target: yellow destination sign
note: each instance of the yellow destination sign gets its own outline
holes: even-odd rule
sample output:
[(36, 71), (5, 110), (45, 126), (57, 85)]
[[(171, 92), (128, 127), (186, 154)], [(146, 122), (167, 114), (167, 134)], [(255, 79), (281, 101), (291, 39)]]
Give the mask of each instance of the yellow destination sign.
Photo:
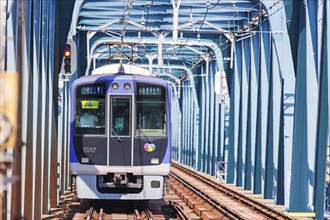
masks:
[(98, 109), (98, 101), (96, 100), (82, 100), (82, 109)]

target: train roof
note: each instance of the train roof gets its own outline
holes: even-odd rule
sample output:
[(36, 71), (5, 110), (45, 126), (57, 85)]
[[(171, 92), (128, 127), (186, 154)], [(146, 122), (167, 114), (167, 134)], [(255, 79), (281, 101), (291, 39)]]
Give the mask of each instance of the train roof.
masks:
[(124, 71), (119, 71), (120, 64), (109, 64), (111, 65), (106, 65), (95, 69), (93, 70), (92, 75), (83, 76), (75, 80), (72, 85), (74, 87), (81, 84), (87, 83), (91, 83), (103, 80), (109, 80), (114, 78), (119, 79), (126, 79), (128, 78), (144, 80), (144, 81), (152, 83), (157, 83), (165, 85), (167, 85), (167, 82), (163, 79), (156, 77), (155, 77), (149, 73), (149, 71), (138, 66), (132, 65), (123, 64), (122, 66), (124, 67)]
[[(103, 74), (112, 75), (120, 73), (120, 71), (124, 71), (122, 73), (128, 74), (139, 75), (151, 76), (151, 73), (147, 70), (138, 66), (134, 65), (122, 64), (122, 66), (119, 64), (109, 64), (95, 69), (92, 71), (92, 75), (98, 75)], [(120, 67), (124, 68), (120, 70)]]

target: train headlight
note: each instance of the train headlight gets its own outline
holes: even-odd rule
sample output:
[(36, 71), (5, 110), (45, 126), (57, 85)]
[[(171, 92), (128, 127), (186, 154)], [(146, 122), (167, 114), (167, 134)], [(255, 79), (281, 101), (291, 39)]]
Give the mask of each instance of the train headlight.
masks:
[(129, 90), (131, 86), (129, 83), (125, 83), (124, 85), (124, 89)]
[(118, 83), (112, 83), (112, 89), (117, 90), (119, 87)]

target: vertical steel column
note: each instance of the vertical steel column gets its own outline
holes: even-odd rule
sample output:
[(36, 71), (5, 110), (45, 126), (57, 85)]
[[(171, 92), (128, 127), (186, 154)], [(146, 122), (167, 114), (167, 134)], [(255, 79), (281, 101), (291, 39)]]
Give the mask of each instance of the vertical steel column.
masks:
[(329, 135), (330, 133), (330, 117), (329, 113), (330, 109), (330, 70), (329, 66), (330, 62), (330, 17), (329, 15), (330, 5), (329, 1), (323, 1), (323, 17), (322, 26), (323, 24), (322, 33), (321, 54), (319, 85), (320, 85), (319, 92), (319, 104), (318, 109), (319, 113), (318, 117), (317, 134), (315, 168), (314, 194), (313, 203), (315, 210), (316, 215), (314, 219), (323, 219), (324, 217), (325, 180), (326, 166), (327, 144), (330, 139)]
[(227, 144), (226, 143), (226, 132), (228, 124), (225, 119), (225, 107), (224, 105), (220, 105), (219, 108), (219, 130), (218, 134), (219, 144), (217, 155), (218, 155), (217, 160), (218, 161), (227, 161), (226, 158), (225, 153)]
[(234, 182), (236, 186), (242, 186), (243, 160), (243, 155), (242, 157), (243, 151), (242, 136), (244, 124), (242, 119), (243, 117), (243, 105), (244, 99), (242, 96), (244, 87), (243, 86), (243, 79), (247, 75), (243, 76), (244, 72), (243, 60), (244, 56), (244, 49), (242, 41), (238, 41), (240, 42), (236, 42), (236, 46), (237, 50), (235, 55), (237, 63), (236, 68), (238, 68), (234, 71), (237, 71), (239, 75), (239, 89), (238, 87), (239, 102), (237, 103), (238, 107), (238, 117), (236, 120), (238, 121), (237, 134), (235, 137), (237, 144), (232, 146), (235, 146), (235, 156), (234, 154), (235, 162), (235, 178)]
[(41, 211), (41, 204), (42, 184), (41, 182), (43, 173), (41, 168), (43, 159), (42, 151), (44, 146), (42, 144), (42, 130), (44, 130), (42, 123), (42, 119), (43, 111), (42, 107), (43, 101), (42, 92), (42, 73), (41, 66), (42, 62), (41, 51), (41, 41), (42, 43), (41, 35), (42, 31), (41, 26), (41, 13), (42, 1), (35, 1), (33, 4), (33, 18), (34, 22), (33, 31), (33, 36), (32, 38), (34, 47), (33, 50), (33, 62), (34, 94), (34, 115), (35, 119), (33, 123), (35, 132), (34, 143), (35, 165), (34, 194), (34, 208), (33, 212), (35, 219), (41, 219), (42, 214)]
[(177, 5), (175, 4), (175, 0), (172, 0), (173, 14), (173, 30), (172, 37), (173, 41), (177, 41), (178, 35), (178, 26), (179, 14), (179, 10), (181, 2), (181, 0), (178, 0)]
[(24, 217), (28, 219), (33, 219), (34, 217), (33, 213), (34, 209), (34, 178), (35, 174), (34, 169), (35, 158), (34, 149), (34, 126), (35, 120), (34, 107), (35, 99), (37, 98), (34, 94), (34, 79), (33, 68), (31, 64), (31, 56), (33, 53), (33, 47), (31, 37), (32, 27), (30, 26), (31, 22), (30, 20), (32, 16), (31, 9), (32, 11), (32, 2), (28, 1), (30, 2), (26, 2), (27, 6), (26, 21), (27, 26), (26, 39), (27, 44), (29, 44), (29, 47), (27, 47), (27, 63), (29, 63), (28, 72), (29, 76), (28, 79), (27, 92), (28, 96), (27, 97), (29, 101), (27, 104), (27, 123), (26, 130), (27, 128), (26, 141), (26, 153), (25, 160), (26, 158), (25, 169), (25, 182), (24, 207)]
[[(273, 75), (272, 66), (272, 62), (270, 64), (269, 78), (269, 82), (268, 105), (267, 125), (266, 130), (266, 146), (264, 159), (264, 171), (265, 169), (264, 176), (263, 191), (262, 193), (264, 198), (268, 199), (272, 199), (273, 197), (273, 188), (274, 162), (273, 160), (274, 156), (274, 147), (273, 136), (274, 130), (273, 125), (274, 127), (273, 120), (274, 113), (273, 108), (274, 110), (273, 89), (274, 85), (273, 84)], [(274, 60), (273, 59), (272, 41), (269, 42), (270, 46), (270, 62)]]
[(210, 120), (210, 129), (209, 134), (210, 142), (209, 163), (209, 174), (214, 175), (215, 173), (215, 153), (216, 151), (214, 130), (215, 118), (215, 85), (214, 80), (215, 82), (216, 65), (215, 61), (211, 61), (210, 64), (208, 77), (209, 77), (210, 103), (209, 107), (210, 115), (209, 122)]
[(249, 81), (250, 65), (250, 43), (248, 39), (242, 41), (242, 67), (241, 72), (242, 70), (241, 79), (241, 97), (240, 101), (241, 105), (240, 112), (240, 117), (239, 140), (239, 145), (238, 149), (241, 149), (241, 154), (237, 155), (241, 164), (238, 166), (237, 185), (243, 186), (245, 178), (246, 172), (246, 155), (247, 149), (246, 145), (247, 137), (247, 130), (248, 124), (247, 126), (248, 108)]
[[(181, 140), (181, 120), (181, 112), (178, 97), (176, 96), (174, 100), (174, 102), (172, 99), (172, 104), (174, 103), (174, 105), (175, 107), (173, 111), (172, 112), (174, 111), (175, 113), (171, 115), (175, 115), (175, 123), (172, 124), (172, 128), (173, 133), (175, 136), (175, 142), (176, 144), (174, 145), (176, 149), (175, 152), (175, 159), (178, 160), (179, 160), (179, 156), (178, 158), (180, 146)], [(173, 129), (173, 128), (177, 129), (176, 132)]]
[(240, 100), (240, 95), (241, 61), (241, 49), (240, 42), (235, 44), (235, 58), (234, 69), (232, 75), (231, 81), (230, 104), (230, 111), (229, 140), (228, 159), (227, 180), (226, 178), (227, 183), (232, 183), (237, 184), (237, 160), (238, 146), (239, 120), (240, 104), (239, 106)]
[(296, 95), (294, 122), (293, 148), (292, 155), (292, 166), (289, 211), (299, 211), (303, 212), (310, 211), (312, 207), (311, 200), (309, 193), (309, 183), (314, 177), (314, 167), (309, 167), (314, 165), (315, 152), (316, 134), (317, 110), (318, 90), (316, 69), (313, 50), (313, 40), (311, 34), (308, 5), (306, 1), (300, 1), (300, 33), (298, 43), (297, 74)]
[[(23, 98), (23, 79), (25, 55), (24, 45), (25, 35), (24, 37), (25, 26), (25, 4), (22, 2), (17, 2), (16, 7), (12, 6), (11, 8), (11, 12), (7, 11), (7, 5), (9, 5), (9, 1), (2, 1), (0, 4), (0, 47), (0, 73), (9, 69), (14, 68), (18, 75), (18, 89), (17, 93), (18, 97), (17, 99), (18, 103), (16, 145), (12, 151), (13, 158), (15, 159), (12, 164), (12, 176), (9, 175), (9, 169), (7, 172), (8, 179), (12, 178), (17, 180), (12, 181), (8, 181), (7, 186), (7, 204), (5, 208), (0, 200), (1, 211), (0, 216), (9, 219), (21, 219), (23, 215), (22, 208), (22, 172), (22, 150), (23, 144), (22, 140), (23, 132), (23, 104), (22, 106)], [(6, 47), (10, 41), (17, 44), (15, 49), (13, 46), (11, 54), (6, 54)], [(12, 26), (12, 29), (16, 29), (14, 26), (14, 18), (17, 22), (16, 38), (11, 36), (14, 33), (5, 28)], [(13, 60), (17, 59), (17, 65), (11, 65), (9, 59)], [(19, 16), (13, 16), (13, 11), (16, 11)], [(3, 183), (2, 178), (0, 176), (2, 186)], [(1, 193), (4, 193), (1, 186)], [(7, 17), (8, 13), (12, 16)], [(6, 207), (6, 216), (4, 211)], [(12, 150), (8, 150), (7, 155), (10, 151)], [(11, 196), (9, 193), (11, 189)], [(10, 57), (16, 55), (16, 57)]]
[(43, 32), (42, 33), (42, 50), (41, 54), (42, 60), (42, 80), (41, 84), (42, 88), (42, 109), (43, 107), (42, 114), (43, 112), (42, 120), (42, 124), (45, 128), (41, 131), (43, 132), (41, 144), (42, 142), (43, 149), (42, 156), (43, 154), (42, 168), (41, 166), (43, 176), (41, 185), (43, 186), (41, 202), (42, 207), (41, 208), (41, 213), (47, 213), (50, 207), (48, 202), (49, 194), (49, 178), (48, 180), (49, 172), (49, 144), (48, 146), (49, 140), (49, 132), (50, 126), (48, 118), (49, 112), (49, 102), (46, 101), (49, 100), (49, 92), (48, 88), (52, 86), (47, 86), (48, 82), (48, 67), (50, 62), (48, 54), (49, 43), (48, 39), (49, 35), (49, 21), (48, 16), (49, 18), (49, 11), (50, 3), (49, 1), (43, 2), (42, 7), (43, 14), (42, 15), (42, 21), (41, 23)]
[(194, 86), (194, 90), (195, 90), (193, 95), (195, 96), (194, 108), (194, 120), (193, 118), (194, 126), (193, 136), (194, 152), (194, 158), (193, 160), (194, 168), (197, 169), (198, 154), (199, 144), (198, 146), (199, 138), (199, 127), (200, 121), (199, 108), (196, 95), (196, 90)]
[(196, 125), (195, 114), (195, 107), (196, 103), (193, 100), (194, 91), (192, 90), (196, 89), (191, 87), (193, 86), (190, 86), (189, 91), (190, 91), (190, 95), (191, 105), (190, 104), (191, 123), (190, 128), (191, 126), (191, 134), (190, 142), (192, 151), (191, 160), (191, 166), (194, 167), (195, 165), (196, 148), (195, 137), (195, 129)]
[[(318, 18), (317, 14), (318, 10), (318, 1), (307, 1), (308, 7), (306, 13), (306, 21), (307, 23), (307, 13), (309, 20), (309, 25), (306, 24), (306, 32), (309, 28), (310, 34), (310, 38), (309, 42), (312, 42), (310, 54), (308, 59), (314, 59), (314, 72), (308, 70), (308, 75), (311, 75), (311, 77), (308, 81), (308, 87), (310, 88), (307, 95), (308, 103), (308, 120), (308, 124), (310, 124), (308, 134), (315, 134), (311, 137), (308, 137), (308, 145), (307, 149), (308, 161), (308, 189), (307, 193), (308, 197), (308, 209), (314, 212), (313, 196), (314, 198), (314, 190), (315, 170), (316, 147), (317, 137), (317, 120), (319, 112), (318, 110), (318, 106), (314, 101), (319, 98), (319, 78), (318, 57)], [(312, 69), (312, 66), (308, 67)]]
[(258, 83), (260, 75), (259, 72), (259, 60), (260, 58), (259, 41), (260, 35), (255, 35), (250, 38), (251, 58), (251, 62), (250, 67), (251, 69), (249, 83), (249, 89), (248, 112), (248, 120), (246, 152), (246, 177), (244, 181), (244, 189), (249, 189), (253, 190), (255, 185), (255, 173), (254, 169), (255, 165), (256, 137), (257, 125), (257, 116), (258, 94)]
[(187, 98), (189, 102), (188, 103), (188, 139), (189, 155), (188, 162), (189, 166), (193, 167), (193, 157), (194, 153), (193, 140), (192, 141), (193, 135), (193, 126), (192, 126), (194, 122), (193, 121), (193, 101), (191, 97), (192, 96), (191, 91), (193, 89), (189, 88), (192, 86), (190, 84), (187, 89)]
[(185, 82), (183, 83), (182, 94), (182, 100), (183, 118), (182, 116), (183, 121), (182, 126), (183, 124), (182, 133), (182, 145), (181, 143), (182, 151), (182, 160), (181, 162), (185, 164), (187, 163), (187, 126), (187, 103), (186, 90), (187, 90), (186, 86), (187, 82)]
[[(293, 62), (293, 56), (287, 51), (291, 51), (291, 47), (286, 25), (286, 15), (284, 2), (280, 1), (274, 5), (274, 2), (268, 1), (263, 1), (263, 3), (268, 10), (268, 14), (272, 14), (268, 18), (273, 35), (274, 53), (276, 50), (276, 56), (278, 61), (278, 65), (282, 79), (281, 86), (282, 84), (281, 103), (282, 103), (280, 111), (280, 127), (278, 149), (278, 157), (278, 161), (276, 165), (276, 156), (274, 159), (275, 166), (277, 166), (277, 175), (273, 177), (276, 182), (276, 194), (275, 198), (277, 204), (285, 204), (286, 209), (289, 209), (290, 192), (291, 178), (292, 150), (294, 110), (295, 110), (295, 84), (296, 86)], [(278, 86), (273, 88), (279, 90), (279, 78), (277, 81), (273, 80)], [(273, 112), (275, 114), (276, 107), (275, 102)], [(278, 129), (274, 128), (274, 132)], [(275, 91), (273, 95), (276, 95)], [(273, 136), (276, 136), (275, 132)], [(275, 77), (274, 72), (273, 75)]]
[(53, 186), (51, 177), (52, 173), (51, 164), (52, 148), (56, 148), (57, 144), (54, 140), (56, 136), (56, 130), (54, 124), (55, 124), (54, 117), (54, 101), (53, 92), (54, 86), (53, 81), (54, 63), (53, 65), (54, 56), (52, 52), (54, 49), (54, 15), (54, 0), (51, 1), (43, 2), (42, 27), (43, 33), (42, 50), (43, 64), (42, 70), (44, 76), (42, 84), (45, 97), (45, 128), (44, 135), (45, 137), (43, 142), (44, 148), (44, 157), (43, 174), (44, 174), (42, 183), (43, 187), (42, 208), (42, 213), (44, 214), (49, 212), (51, 207), (56, 207), (56, 203), (51, 206), (51, 200), (56, 200), (57, 196), (52, 195), (51, 191), (55, 189), (56, 191), (56, 184)]
[(66, 177), (67, 173), (66, 170), (67, 156), (69, 137), (68, 139), (69, 125), (70, 121), (69, 120), (69, 95), (70, 87), (68, 83), (66, 83), (63, 89), (64, 93), (63, 98), (63, 110), (62, 108), (63, 116), (63, 133), (62, 146), (61, 153), (59, 153), (60, 157), (59, 162), (60, 160), (60, 181), (61, 179), (60, 186), (60, 190), (59, 194), (62, 195), (64, 192), (66, 188), (67, 182)]
[(186, 108), (185, 119), (186, 117), (186, 141), (187, 157), (186, 164), (190, 166), (191, 166), (191, 159), (190, 161), (192, 154), (192, 147), (190, 142), (191, 136), (191, 127), (190, 127), (192, 122), (191, 121), (191, 105), (192, 101), (190, 98), (190, 86), (188, 81), (187, 81), (185, 89)]
[(186, 106), (186, 110), (185, 114), (186, 124), (185, 128), (186, 130), (186, 137), (185, 135), (186, 141), (185, 140), (186, 149), (186, 164), (190, 166), (191, 166), (190, 161), (191, 157), (191, 153), (190, 136), (190, 123), (191, 125), (190, 116), (190, 97), (189, 88), (189, 84), (187, 81), (185, 84), (185, 89), (184, 87), (185, 93), (185, 97), (186, 103), (185, 101)]
[[(203, 147), (204, 145), (205, 133), (205, 112), (206, 108), (205, 99), (205, 92), (206, 88), (205, 83), (205, 77), (201, 77), (200, 83), (199, 94), (201, 106), (200, 110), (201, 110), (200, 118), (200, 122), (199, 133), (200, 137), (198, 142), (199, 142), (198, 152), (197, 163), (197, 169), (200, 171), (202, 171), (204, 166), (204, 158), (203, 160), (205, 153)], [(203, 74), (203, 68), (201, 68), (201, 74)]]
[[(180, 117), (181, 116), (179, 121), (180, 123), (180, 136), (178, 152), (178, 161), (182, 163), (183, 159), (182, 160), (183, 156), (183, 138), (184, 140), (183, 133), (184, 128), (183, 123), (183, 121), (184, 113), (182, 93), (183, 93), (183, 89), (182, 87), (181, 95), (179, 101), (179, 108), (181, 109), (181, 113)], [(183, 83), (182, 81), (182, 85), (183, 87)]]
[[(216, 174), (217, 169), (216, 164), (216, 162), (221, 161), (221, 147), (222, 149), (221, 140), (221, 132), (223, 133), (224, 130), (222, 129), (223, 121), (221, 121), (220, 108), (221, 110), (220, 103), (220, 97), (219, 95), (215, 95), (214, 100), (215, 105), (214, 108), (214, 144), (213, 157), (214, 163), (213, 161), (212, 167), (214, 172), (213, 175)], [(217, 67), (216, 66), (214, 71), (216, 72)], [(214, 86), (216, 80), (214, 78)]]
[(184, 82), (182, 82), (182, 87), (180, 99), (180, 107), (182, 110), (182, 116), (180, 121), (182, 126), (182, 128), (180, 134), (181, 138), (180, 142), (179, 155), (179, 160), (182, 164), (183, 162), (184, 154), (183, 150), (184, 142), (184, 130), (185, 132), (184, 127), (184, 116), (185, 112), (183, 96), (182, 94), (185, 92), (183, 92), (184, 90)]
[[(259, 147), (261, 159), (261, 166), (258, 174), (256, 172), (256, 177), (261, 181), (260, 186), (256, 188), (256, 192), (264, 194), (265, 183), (265, 175), (266, 171), (265, 169), (267, 145), (267, 137), (268, 117), (269, 105), (268, 107), (269, 95), (269, 86), (270, 54), (270, 50), (271, 46), (269, 30), (269, 22), (263, 22), (261, 26), (261, 38), (260, 51), (261, 49), (260, 58), (260, 78), (259, 92), (260, 98), (259, 111), (260, 115), (258, 115), (260, 122), (260, 128), (257, 132), (258, 139), (259, 141), (257, 146)], [(261, 177), (259, 179), (259, 174)]]
[(210, 125), (210, 111), (209, 113), (210, 105), (210, 94), (209, 87), (210, 89), (209, 81), (208, 77), (210, 73), (209, 74), (210, 62), (209, 57), (206, 57), (205, 62), (205, 87), (205, 107), (206, 105), (204, 118), (205, 122), (205, 127), (204, 134), (205, 136), (203, 145), (204, 149), (204, 161), (203, 172), (209, 173), (209, 169), (210, 143), (209, 145), (210, 139), (210, 135), (209, 131)]
[[(274, 36), (271, 45), (272, 49), (271, 56), (271, 73), (270, 94), (269, 99), (271, 104), (270, 109), (271, 113), (269, 117), (269, 127), (267, 144), (270, 148), (270, 144), (272, 147), (272, 158), (266, 158), (266, 164), (268, 172), (266, 175), (266, 185), (272, 185), (274, 189), (265, 192), (265, 197), (268, 198), (277, 198), (277, 194), (278, 186), (282, 180), (278, 177), (285, 172), (278, 169), (279, 157), (279, 149), (280, 145), (283, 146), (283, 139), (280, 143), (281, 129), (280, 127), (281, 121), (281, 113), (283, 108), (282, 97), (282, 75), (280, 71), (279, 61), (277, 55), (278, 55), (276, 49), (274, 42)], [(266, 152), (266, 157), (268, 157), (268, 152)], [(269, 159), (270, 163), (267, 163)]]

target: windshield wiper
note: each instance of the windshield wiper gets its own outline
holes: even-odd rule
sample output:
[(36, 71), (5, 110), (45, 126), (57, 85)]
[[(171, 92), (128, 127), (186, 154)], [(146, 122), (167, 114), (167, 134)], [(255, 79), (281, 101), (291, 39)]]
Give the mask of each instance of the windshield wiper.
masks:
[(148, 142), (149, 144), (152, 143), (150, 139), (142, 130), (141, 126), (139, 124), (138, 127), (140, 129), (139, 132), (141, 132), (141, 133)]
[(115, 135), (116, 140), (120, 143), (122, 142), (122, 141), (117, 132), (113, 129), (112, 130), (112, 134)]

